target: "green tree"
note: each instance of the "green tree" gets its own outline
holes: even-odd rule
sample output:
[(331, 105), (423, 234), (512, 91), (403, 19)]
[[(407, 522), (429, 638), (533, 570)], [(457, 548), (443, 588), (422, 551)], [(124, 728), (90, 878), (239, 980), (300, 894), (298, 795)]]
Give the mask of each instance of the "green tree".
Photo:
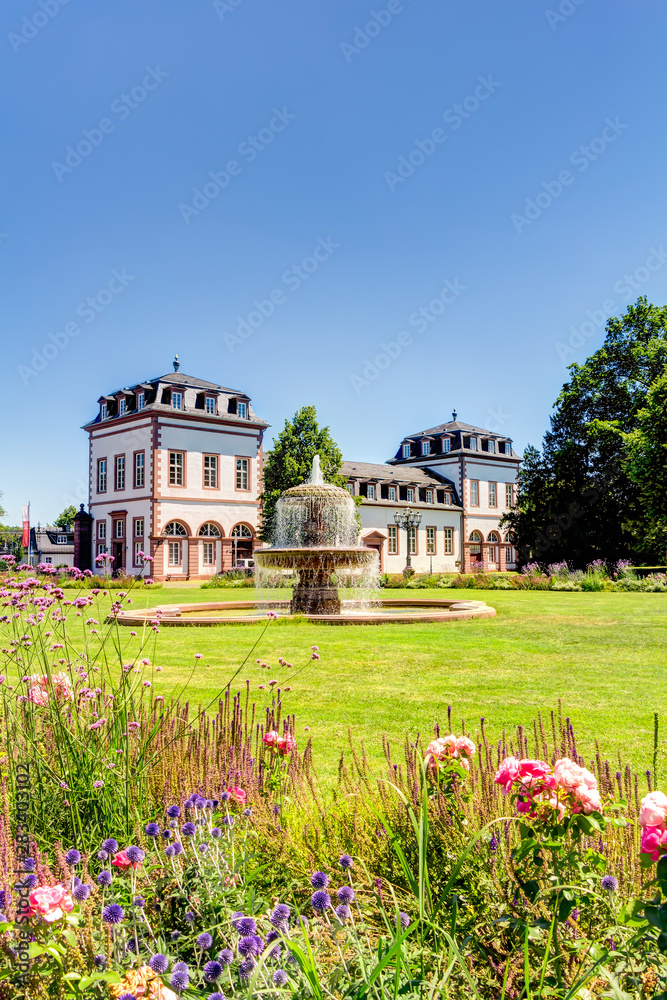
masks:
[(6, 511), (2, 505), (2, 500), (3, 494), (4, 493), (0, 492), (0, 518), (5, 516), (6, 515)]
[(621, 316), (608, 319), (604, 345), (582, 364), (569, 365), (570, 376), (557, 399), (541, 451), (527, 449), (526, 460), (520, 476), (517, 506), (503, 521), (518, 548), (520, 561), (556, 562), (564, 559), (581, 568), (594, 559), (644, 558), (655, 548), (646, 530), (646, 512), (637, 483), (628, 475), (626, 435), (636, 429), (651, 386), (667, 369), (667, 307), (655, 307), (642, 297)]
[(53, 523), (53, 526), (63, 528), (73, 525), (74, 518), (77, 512), (75, 506), (71, 505), (63, 510), (61, 514), (57, 517)]
[(637, 428), (625, 435), (625, 466), (629, 477), (638, 489), (646, 537), (646, 548), (662, 563), (666, 561), (667, 537), (667, 371), (654, 381), (646, 397), (646, 404), (637, 414)]
[(331, 436), (329, 427), (320, 428), (317, 422), (317, 415), (315, 406), (305, 406), (297, 411), (291, 421), (286, 419), (284, 428), (274, 441), (273, 447), (266, 455), (263, 468), (262, 519), (261, 539), (271, 541), (276, 502), (286, 489), (300, 484), (310, 477), (313, 456), (319, 453), (322, 473), (326, 482), (341, 486), (345, 485), (346, 479), (338, 474), (342, 461), (342, 452)]

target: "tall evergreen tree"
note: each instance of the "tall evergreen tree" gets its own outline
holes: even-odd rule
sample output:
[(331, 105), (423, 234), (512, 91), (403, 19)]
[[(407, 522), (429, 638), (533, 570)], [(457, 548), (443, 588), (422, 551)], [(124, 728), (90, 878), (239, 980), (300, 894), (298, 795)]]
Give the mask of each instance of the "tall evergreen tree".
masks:
[(262, 519), (261, 538), (266, 541), (271, 541), (276, 502), (284, 491), (305, 481), (310, 476), (313, 458), (316, 454), (320, 455), (321, 469), (325, 481), (341, 486), (345, 485), (346, 479), (338, 474), (342, 461), (342, 452), (331, 436), (329, 427), (320, 428), (317, 422), (317, 415), (315, 406), (305, 406), (297, 411), (291, 421), (286, 419), (284, 428), (274, 441), (274, 446), (266, 455), (263, 468)]
[(654, 307), (643, 296), (621, 316), (608, 319), (604, 345), (582, 364), (569, 365), (570, 377), (557, 398), (541, 452), (529, 447), (520, 477), (517, 506), (503, 521), (514, 540), (522, 563), (534, 560), (545, 562), (567, 560), (580, 568), (594, 559), (647, 558), (656, 548), (647, 531), (648, 513), (637, 482), (629, 476), (626, 436), (638, 427), (639, 412), (645, 407), (650, 387), (667, 369), (667, 307)]

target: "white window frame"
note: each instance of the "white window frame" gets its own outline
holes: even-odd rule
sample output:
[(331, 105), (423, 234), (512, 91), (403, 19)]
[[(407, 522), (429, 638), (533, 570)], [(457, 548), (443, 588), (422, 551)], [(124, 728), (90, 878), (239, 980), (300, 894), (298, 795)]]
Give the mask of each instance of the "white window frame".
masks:
[(145, 452), (141, 451), (134, 454), (134, 488), (143, 488), (145, 484)]
[(436, 528), (433, 526), (426, 526), (426, 555), (436, 555)]
[(410, 457), (410, 450), (411, 452), (410, 444), (403, 444), (402, 447), (402, 456), (404, 459)]
[(116, 539), (124, 539), (124, 524), (122, 519), (116, 519), (114, 523), (115, 524), (114, 537)]
[(398, 555), (398, 527), (395, 525), (387, 525), (387, 547), (388, 555)]
[(107, 403), (102, 403), (100, 410), (100, 420), (106, 420), (108, 416), (108, 407)]
[(407, 496), (407, 503), (411, 503), (415, 502), (415, 493), (414, 488), (407, 488), (406, 494)]
[(497, 489), (497, 482), (489, 482), (488, 487), (489, 507), (497, 508), (498, 504)]
[(242, 419), (247, 419), (247, 403), (243, 401), (239, 401), (237, 404), (237, 416)]
[(430, 453), (430, 441), (422, 441), (422, 447), (421, 452), (422, 456), (428, 456)]
[(414, 526), (409, 528), (407, 532), (408, 540), (408, 553), (411, 555), (418, 555), (417, 538), (417, 527)]
[(126, 411), (126, 401), (125, 397), (121, 397), (118, 402), (118, 415), (124, 415)]
[(144, 518), (139, 518), (134, 521), (135, 529), (134, 533), (136, 538), (144, 538)]
[(375, 484), (367, 484), (367, 499), (372, 500), (376, 500), (375, 491)]
[(477, 451), (477, 438), (475, 437), (470, 437), (469, 442), (469, 449), (472, 451)]
[(145, 405), (145, 393), (142, 391), (137, 393), (136, 400), (136, 409), (139, 410), (143, 409)]
[(171, 397), (171, 407), (176, 410), (183, 411), (183, 393), (179, 391), (172, 390)]
[(119, 491), (125, 489), (125, 483), (126, 479), (125, 474), (126, 471), (125, 466), (125, 455), (117, 455), (114, 460), (114, 480), (115, 490)]
[(168, 566), (175, 567), (180, 567), (182, 564), (182, 555), (181, 542), (169, 540), (168, 545)]
[(210, 541), (206, 541), (202, 543), (202, 566), (215, 566), (215, 543)]
[(510, 483), (505, 483), (505, 504), (507, 508), (511, 509), (514, 505), (514, 485)]
[(213, 454), (203, 454), (203, 487), (218, 489), (218, 456)]
[(100, 520), (98, 523), (98, 532), (97, 536), (99, 540), (106, 540), (106, 520)]
[(139, 553), (144, 551), (144, 545), (143, 540), (135, 540), (134, 547), (134, 555), (133, 564), (136, 566), (143, 566), (144, 562), (143, 558), (140, 558)]
[(393, 502), (397, 501), (396, 500), (396, 487), (392, 486), (388, 486), (388, 499)]
[(453, 555), (454, 551), (454, 532), (452, 527), (444, 527), (444, 544), (443, 551), (445, 555)]
[(180, 451), (169, 451), (169, 485), (183, 487), (185, 479), (185, 453)]
[(250, 488), (250, 475), (249, 458), (236, 457), (236, 490), (243, 491), (248, 491)]
[(428, 503), (432, 503), (434, 502), (433, 497), (433, 490), (431, 489), (427, 489), (426, 492), (426, 502)]
[(447, 453), (451, 451), (451, 438), (444, 438), (442, 441), (442, 452)]
[(209, 396), (205, 396), (205, 412), (211, 415), (215, 415), (215, 397)]
[(479, 481), (471, 480), (470, 483), (470, 507), (480, 507), (480, 498)]
[(108, 474), (107, 458), (98, 459), (97, 472), (98, 472), (97, 493), (103, 493), (107, 492), (107, 488), (108, 482), (107, 478)]

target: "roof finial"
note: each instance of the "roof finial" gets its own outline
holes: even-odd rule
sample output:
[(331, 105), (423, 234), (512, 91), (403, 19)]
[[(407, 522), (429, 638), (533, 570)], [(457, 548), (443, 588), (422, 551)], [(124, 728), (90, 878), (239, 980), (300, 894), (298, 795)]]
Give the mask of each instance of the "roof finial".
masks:
[(452, 412), (452, 416), (454, 422), (455, 420), (456, 422), (458, 414), (456, 408), (454, 408)]
[(173, 363), (173, 367), (175, 372), (179, 370), (180, 364), (179, 360), (178, 359), (178, 354), (175, 354)]

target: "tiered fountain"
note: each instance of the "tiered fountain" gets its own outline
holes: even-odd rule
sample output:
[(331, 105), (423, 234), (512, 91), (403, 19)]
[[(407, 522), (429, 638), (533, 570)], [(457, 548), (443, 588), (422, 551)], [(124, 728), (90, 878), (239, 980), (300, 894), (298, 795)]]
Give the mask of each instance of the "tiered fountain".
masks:
[(315, 456), (309, 481), (286, 490), (277, 503), (274, 546), (257, 549), (254, 554), (259, 578), (270, 570), (296, 572), (298, 579), (290, 602), (272, 596), (264, 600), (212, 602), (118, 612), (114, 617), (122, 625), (140, 625), (160, 611), (160, 625), (205, 625), (246, 623), (266, 618), (267, 609), (274, 610), (280, 617), (300, 614), (315, 622), (330, 624), (373, 624), (419, 622), (442, 622), (458, 619), (495, 616), (495, 610), (482, 602), (456, 599), (429, 599), (416, 597), (375, 600), (371, 608), (365, 601), (341, 601), (338, 590), (338, 578), (341, 574), (354, 580), (362, 592), (373, 576), (377, 577), (377, 551), (358, 544), (359, 523), (354, 502), (348, 491), (323, 481), (319, 456)]

